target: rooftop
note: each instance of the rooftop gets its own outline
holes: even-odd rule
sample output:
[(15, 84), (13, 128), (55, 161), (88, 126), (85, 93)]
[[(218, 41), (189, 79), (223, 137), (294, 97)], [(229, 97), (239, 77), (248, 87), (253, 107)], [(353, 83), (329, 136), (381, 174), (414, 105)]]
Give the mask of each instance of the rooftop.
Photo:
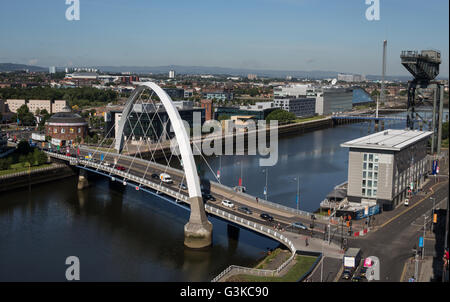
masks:
[(368, 149), (375, 149), (386, 150), (399, 151), (415, 143), (432, 135), (433, 132), (429, 131), (407, 130), (399, 130), (387, 129), (389, 130), (382, 131), (341, 144), (341, 147), (357, 148)]

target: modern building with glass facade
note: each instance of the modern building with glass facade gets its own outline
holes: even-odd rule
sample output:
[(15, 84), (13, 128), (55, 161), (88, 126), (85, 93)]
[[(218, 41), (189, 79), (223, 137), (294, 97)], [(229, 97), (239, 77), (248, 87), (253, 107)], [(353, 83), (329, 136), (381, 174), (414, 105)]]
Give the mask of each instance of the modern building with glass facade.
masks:
[(390, 129), (360, 138), (341, 144), (341, 147), (349, 147), (348, 176), (348, 186), (347, 193), (348, 201), (357, 203), (374, 201), (385, 210), (391, 210), (400, 204), (413, 192), (422, 187), (424, 180), (430, 169), (427, 156), (427, 142), (432, 133), (428, 131), (404, 130), (394, 130)]
[(315, 111), (316, 99), (314, 98), (275, 98), (274, 101), (274, 106), (295, 114), (298, 117), (309, 117), (315, 115)]
[(316, 103), (316, 113), (319, 115), (329, 115), (334, 113), (341, 112), (351, 111), (353, 107), (353, 88), (324, 88), (321, 92), (317, 92)]

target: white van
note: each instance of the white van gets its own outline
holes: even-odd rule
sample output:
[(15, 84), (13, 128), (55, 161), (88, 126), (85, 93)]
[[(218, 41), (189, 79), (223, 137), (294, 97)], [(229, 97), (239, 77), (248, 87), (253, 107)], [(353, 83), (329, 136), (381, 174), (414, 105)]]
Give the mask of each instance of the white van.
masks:
[(161, 173), (160, 175), (160, 179), (162, 182), (170, 184), (173, 183), (173, 180), (172, 180), (170, 175), (166, 173)]

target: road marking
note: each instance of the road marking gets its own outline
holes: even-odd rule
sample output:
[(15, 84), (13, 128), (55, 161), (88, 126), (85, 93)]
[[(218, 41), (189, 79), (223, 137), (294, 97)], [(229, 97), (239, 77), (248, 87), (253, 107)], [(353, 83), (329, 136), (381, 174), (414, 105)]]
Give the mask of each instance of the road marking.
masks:
[(378, 230), (382, 228), (391, 222), (396, 219), (400, 216), (413, 209), (427, 199), (434, 194), (434, 187), (443, 183), (437, 183), (433, 185), (432, 185), (430, 189), (433, 192), (429, 195), (427, 195), (422, 199), (417, 202), (417, 203), (410, 207), (406, 210), (398, 214), (390, 219), (386, 222), (380, 226), (379, 226)]

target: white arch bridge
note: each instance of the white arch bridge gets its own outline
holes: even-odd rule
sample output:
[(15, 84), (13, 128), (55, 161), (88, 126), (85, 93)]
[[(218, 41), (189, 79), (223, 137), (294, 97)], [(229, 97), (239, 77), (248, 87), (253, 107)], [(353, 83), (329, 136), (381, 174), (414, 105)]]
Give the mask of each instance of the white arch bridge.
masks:
[[(284, 230), (294, 222), (302, 221), (306, 224), (310, 222), (311, 213), (301, 211), (264, 200), (257, 201), (256, 197), (236, 191), (217, 182), (211, 181), (207, 194), (209, 199), (204, 202), (200, 182), (190, 144), (190, 140), (186, 132), (178, 111), (170, 97), (157, 84), (150, 82), (140, 83), (128, 100), (121, 117), (113, 142), (105, 148), (104, 142), (108, 136), (94, 148), (83, 146), (63, 152), (52, 149), (44, 149), (48, 156), (58, 160), (62, 160), (80, 169), (79, 184), (80, 190), (87, 185), (87, 176), (85, 170), (102, 175), (112, 180), (145, 192), (159, 196), (161, 200), (165, 200), (190, 211), (190, 218), (184, 229), (185, 235), (185, 245), (192, 248), (202, 248), (210, 245), (212, 241), (212, 225), (207, 218), (207, 213), (231, 223), (265, 235), (277, 240), (290, 248), (293, 253), (292, 259), (299, 247), (293, 238), (298, 237), (298, 233), (285, 232), (281, 233), (273, 227), (279, 224)], [(180, 152), (181, 158), (177, 155), (171, 154), (169, 158), (165, 158), (167, 164), (161, 164), (151, 160), (144, 159), (141, 155), (140, 149), (148, 151), (150, 144), (162, 146), (166, 132), (156, 130), (153, 121), (158, 121), (162, 124), (168, 124), (159, 115), (162, 105), (170, 120)], [(127, 151), (134, 136), (135, 131), (141, 133), (161, 134), (153, 140), (143, 140), (133, 146), (138, 149), (132, 155), (127, 155)], [(163, 173), (170, 173), (173, 182), (169, 183), (164, 182), (159, 176)], [(177, 158), (184, 170), (175, 169), (169, 165)], [(224, 207), (220, 202), (225, 199), (230, 200), (234, 204), (234, 208)], [(275, 221), (266, 221), (259, 217), (263, 213), (271, 215)], [(316, 215), (319, 220), (315, 223), (328, 223), (328, 218)], [(245, 206), (250, 212), (237, 210)], [(138, 113), (133, 109), (137, 106), (142, 109)], [(154, 160), (154, 155), (150, 150), (150, 158)], [(124, 135), (127, 129), (129, 135)]]

